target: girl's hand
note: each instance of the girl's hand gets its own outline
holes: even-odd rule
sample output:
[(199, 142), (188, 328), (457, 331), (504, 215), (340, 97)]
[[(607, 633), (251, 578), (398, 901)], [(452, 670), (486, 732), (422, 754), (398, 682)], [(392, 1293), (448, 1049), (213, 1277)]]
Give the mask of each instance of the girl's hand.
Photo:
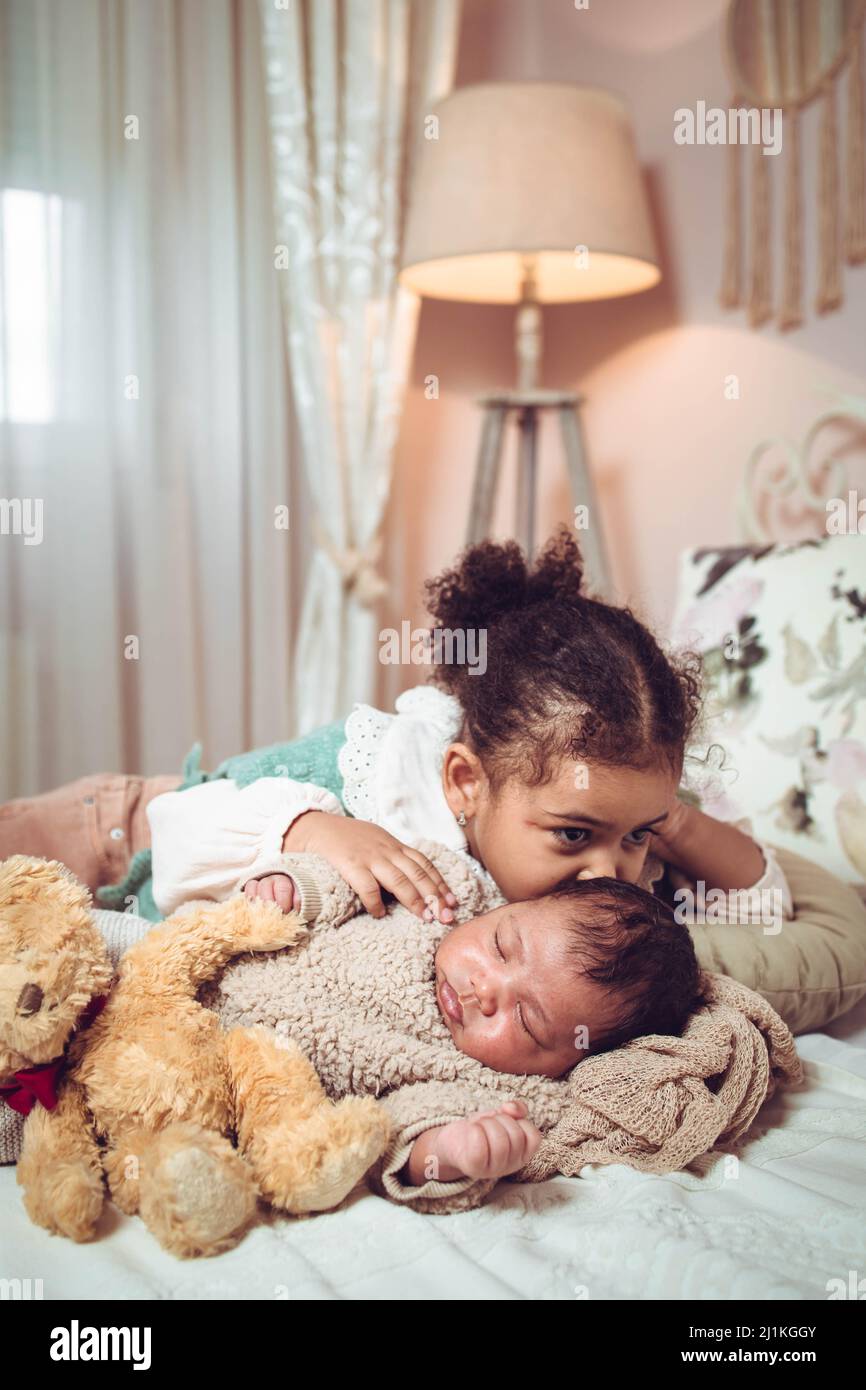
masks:
[[(527, 1107), (522, 1101), (504, 1103), (499, 1109), (481, 1112), (444, 1126), (435, 1133), (433, 1155), (440, 1162), (440, 1181), (454, 1180), (456, 1175), (485, 1179), (502, 1177), (517, 1171), (527, 1164), (542, 1143), (542, 1134), (532, 1122), (526, 1119)], [(449, 1178), (441, 1169), (456, 1170)]]
[(452, 921), (457, 900), (434, 865), (419, 851), (407, 846), (373, 823), (310, 810), (297, 818), (283, 840), (283, 851), (318, 854), (329, 862), (351, 886), (371, 915), (381, 918), (385, 911), (381, 893), (383, 888), (394, 895), (400, 903), (421, 918), (435, 916), (444, 923)]
[(276, 902), (284, 913), (294, 910), (301, 911), (301, 895), (292, 878), (284, 874), (271, 874), (247, 882), (243, 890), (245, 898)]
[(677, 799), (669, 812), (666, 820), (660, 823), (654, 835), (652, 847), (656, 849), (660, 857), (676, 864), (678, 851), (681, 847), (683, 840), (687, 837), (694, 807)]
[(735, 826), (718, 820), (692, 805), (677, 802), (656, 836), (658, 854), (693, 880), (705, 882), (707, 889), (719, 888), (726, 891), (748, 889), (757, 883), (766, 871), (763, 854), (753, 839)]

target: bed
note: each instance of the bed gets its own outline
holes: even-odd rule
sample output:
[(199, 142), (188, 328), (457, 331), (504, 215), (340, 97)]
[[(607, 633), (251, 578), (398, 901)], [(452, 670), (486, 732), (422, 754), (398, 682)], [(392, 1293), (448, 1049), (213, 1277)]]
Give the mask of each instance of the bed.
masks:
[[(826, 1300), (864, 1297), (859, 1283), (866, 1268), (866, 997), (861, 1001), (821, 1030), (801, 1033), (796, 1042), (806, 1070), (802, 1086), (777, 1093), (762, 1109), (758, 1123), (736, 1154), (712, 1152), (681, 1173), (651, 1177), (621, 1165), (585, 1167), (578, 1178), (557, 1178), (540, 1184), (501, 1183), (492, 1201), (476, 1210), (436, 1218), (397, 1207), (359, 1187), (336, 1212), (300, 1220), (267, 1213), (236, 1249), (216, 1258), (184, 1263), (162, 1251), (140, 1222), (107, 1206), (97, 1243), (81, 1248), (32, 1226), (24, 1213), (12, 1167), (0, 1168), (0, 1279), (41, 1279), (44, 1299), (246, 1299)], [(792, 850), (822, 859), (855, 885), (864, 878), (857, 861), (862, 840), (850, 817), (852, 791), (826, 775), (835, 741), (861, 742), (863, 713), (825, 692), (827, 671), (810, 667), (799, 647), (792, 667), (789, 645), (778, 660), (804, 701), (818, 693), (815, 740), (772, 747), (762, 729), (753, 689), (737, 677), (731, 733), (764, 749), (767, 782), (794, 780), (814, 815), (786, 821), (786, 798), (757, 800), (751, 809), (769, 820)], [(796, 471), (814, 442), (802, 454), (789, 447), (782, 472), (770, 475), (773, 500), (797, 489), (816, 512), (820, 499), (813, 477), (806, 494)], [(753, 499), (744, 509), (747, 540), (768, 541), (767, 533), (756, 534), (758, 508)], [(744, 646), (761, 639), (760, 612), (741, 633)], [(707, 592), (707, 551), (690, 568)], [(780, 707), (775, 693), (768, 704), (774, 727), (780, 728)], [(825, 821), (834, 831), (822, 839), (815, 826)], [(839, 474), (823, 470), (827, 479), (840, 491)], [(843, 721), (831, 737), (826, 719)], [(756, 487), (757, 467), (750, 467), (750, 488)], [(751, 657), (742, 668), (755, 673)]]
[(21, 1206), (13, 1167), (0, 1169), (1, 1278), (42, 1278), (45, 1299), (170, 1299), (643, 1300), (817, 1300), (850, 1296), (866, 1265), (866, 1005), (866, 1001), (826, 1030), (797, 1039), (807, 1074), (803, 1088), (774, 1096), (761, 1111), (760, 1125), (738, 1155), (712, 1154), (688, 1171), (661, 1177), (642, 1175), (624, 1166), (586, 1168), (579, 1178), (559, 1178), (537, 1185), (502, 1183), (492, 1204), (442, 1218), (419, 1215), (358, 1188), (338, 1211), (302, 1220), (268, 1216), (232, 1251), (213, 1259), (184, 1263), (162, 1251), (140, 1222), (107, 1206), (98, 1243), (80, 1248), (31, 1226)]

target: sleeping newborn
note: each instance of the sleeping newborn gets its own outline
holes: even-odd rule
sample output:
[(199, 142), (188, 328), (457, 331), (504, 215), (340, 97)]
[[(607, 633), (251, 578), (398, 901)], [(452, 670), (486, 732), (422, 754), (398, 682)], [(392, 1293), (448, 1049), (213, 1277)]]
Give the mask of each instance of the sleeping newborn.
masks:
[(451, 928), (441, 939), (434, 958), (437, 1003), (458, 1049), (497, 1071), (526, 1075), (563, 1076), (587, 1053), (606, 1050), (648, 1033), (679, 1033), (694, 1005), (698, 969), (690, 936), (677, 928), (665, 906), (641, 888), (612, 878), (573, 882), (548, 896), (520, 903), (506, 904)]
[(238, 958), (200, 997), (220, 1014), (224, 1026), (264, 1024), (294, 1039), (311, 1059), (329, 1095), (374, 1094), (388, 1107), (394, 1128), (391, 1145), (367, 1177), (377, 1192), (425, 1211), (448, 1211), (479, 1204), (497, 1179), (458, 1175), (444, 1179), (437, 1166), (419, 1171), (419, 1137), (511, 1101), (522, 1102), (532, 1126), (543, 1132), (555, 1125), (569, 1104), (568, 1073), (584, 1056), (650, 1033), (678, 1034), (699, 999), (699, 973), (690, 936), (660, 901), (634, 885), (607, 879), (574, 882), (545, 898), (506, 904), (491, 878), (464, 855), (432, 846), (424, 850), (446, 877), (458, 901), (455, 924), (422, 921), (397, 903), (380, 919), (367, 915), (350, 888), (327, 862), (315, 856), (286, 854), (284, 869), (299, 886), (308, 936), (283, 952)]

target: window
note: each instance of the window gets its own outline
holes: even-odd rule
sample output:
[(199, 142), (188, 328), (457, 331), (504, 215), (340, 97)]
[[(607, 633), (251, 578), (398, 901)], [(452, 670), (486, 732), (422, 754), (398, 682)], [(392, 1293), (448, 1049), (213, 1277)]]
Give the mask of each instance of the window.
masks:
[(61, 263), (62, 201), (59, 195), (7, 187), (0, 192), (0, 408), (0, 418), (16, 424), (43, 424), (55, 419), (57, 413), (56, 342)]

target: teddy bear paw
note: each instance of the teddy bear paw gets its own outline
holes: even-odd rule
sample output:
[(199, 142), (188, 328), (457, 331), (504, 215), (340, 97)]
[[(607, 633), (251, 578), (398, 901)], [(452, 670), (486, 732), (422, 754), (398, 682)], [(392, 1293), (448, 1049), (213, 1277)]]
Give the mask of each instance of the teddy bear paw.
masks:
[(244, 899), (232, 900), (238, 903), (244, 919), (238, 933), (239, 949), (257, 952), (268, 952), (281, 950), (295, 943), (307, 933), (307, 928), (295, 911), (283, 912), (277, 904), (263, 901)]
[(72, 1159), (58, 1158), (41, 1166), (36, 1173), (19, 1169), (19, 1180), (24, 1188), (23, 1201), (31, 1221), (54, 1234), (61, 1235), (78, 1243), (88, 1242), (94, 1237), (104, 1204), (104, 1188), (101, 1173)]
[(251, 1172), (229, 1142), (221, 1136), (191, 1124), (176, 1124), (154, 1136), (152, 1151), (142, 1155), (139, 1208), (141, 1217), (166, 1249), (181, 1257), (217, 1254), (234, 1246), (256, 1214), (258, 1195)]
[(283, 1143), (278, 1143), (278, 1133), (268, 1137), (268, 1161), (261, 1166), (265, 1153), (258, 1154), (257, 1172), (262, 1191), (272, 1204), (293, 1214), (302, 1214), (332, 1210), (346, 1198), (385, 1149), (390, 1133), (390, 1122), (384, 1110), (370, 1097), (347, 1097), (335, 1105), (329, 1102), (321, 1106), (304, 1124), (286, 1133)]

